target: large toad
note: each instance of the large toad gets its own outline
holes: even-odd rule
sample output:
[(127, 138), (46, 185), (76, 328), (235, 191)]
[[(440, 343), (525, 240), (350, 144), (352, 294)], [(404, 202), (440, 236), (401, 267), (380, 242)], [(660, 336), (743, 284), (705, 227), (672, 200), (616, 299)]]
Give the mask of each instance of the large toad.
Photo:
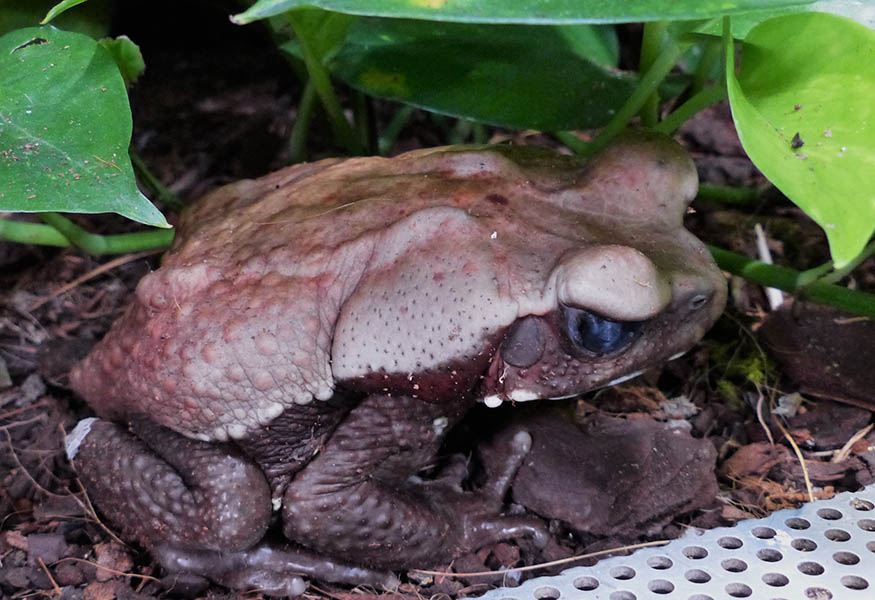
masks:
[[(453, 147), (413, 151), (393, 159), (361, 158), (295, 166), (254, 181), (243, 181), (217, 190), (187, 212), (162, 268), (141, 280), (133, 304), (94, 351), (70, 373), (72, 384), (101, 418), (83, 421), (69, 437), (68, 452), (94, 503), (123, 534), (150, 547), (168, 570), (199, 574), (233, 587), (260, 587), (274, 593), (299, 593), (302, 574), (337, 581), (390, 583), (392, 569), (435, 566), (495, 540), (529, 535), (542, 543), (545, 532), (536, 520), (500, 515), (504, 493), (532, 440), (525, 432), (515, 436), (506, 449), (506, 461), (481, 489), (462, 491), (463, 469), (454, 463), (432, 478), (413, 477), (433, 461), (448, 430), (474, 405), (568, 397), (617, 382), (688, 350), (714, 321), (725, 304), (725, 282), (702, 243), (683, 228), (682, 217), (698, 186), (694, 166), (683, 150), (668, 138), (639, 133), (622, 139), (587, 163), (532, 147)], [(286, 539), (271, 534), (274, 514)]]

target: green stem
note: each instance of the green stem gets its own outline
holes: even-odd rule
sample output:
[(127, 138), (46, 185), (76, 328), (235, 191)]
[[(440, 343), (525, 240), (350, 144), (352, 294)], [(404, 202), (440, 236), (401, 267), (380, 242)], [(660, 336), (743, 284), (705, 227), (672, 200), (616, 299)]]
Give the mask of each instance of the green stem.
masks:
[(835, 283), (846, 276), (863, 262), (875, 254), (875, 241), (873, 241), (862, 250), (860, 254), (842, 268), (833, 270), (833, 262), (831, 261), (817, 267), (801, 272), (797, 284), (801, 288), (805, 288), (815, 281), (819, 281), (825, 283)]
[(875, 241), (874, 241), (864, 248), (862, 252), (845, 266), (830, 273), (823, 277), (822, 281), (826, 283), (834, 283), (842, 279), (852, 271), (860, 264), (875, 254)]
[[(668, 21), (645, 22), (639, 64), (639, 72), (646, 72), (651, 68), (661, 54), (668, 29)], [(660, 99), (657, 86), (647, 98), (639, 112), (643, 126), (651, 128), (657, 124), (659, 117), (659, 107)]]
[(355, 118), (354, 120), (356, 127), (358, 138), (366, 153), (373, 154), (376, 152), (376, 139), (374, 121), (373, 107), (369, 96), (359, 91), (355, 91), (355, 97), (354, 110)]
[(292, 164), (305, 161), (307, 156), (306, 148), (310, 125), (315, 111), (316, 90), (313, 84), (312, 79), (308, 79), (298, 104), (298, 109), (296, 117), (289, 139), (289, 159)]
[(724, 85), (718, 84), (699, 91), (680, 106), (674, 110), (661, 122), (655, 125), (654, 129), (661, 132), (671, 135), (684, 123), (700, 111), (707, 107), (717, 103), (723, 100), (728, 96)]
[(580, 155), (586, 155), (589, 143), (581, 139), (571, 132), (567, 131), (558, 131), (551, 134), (575, 154)]
[(636, 89), (625, 103), (594, 140), (585, 147), (584, 155), (593, 154), (608, 145), (620, 131), (624, 129), (632, 117), (637, 114), (648, 98), (658, 87), (676, 63), (682, 51), (679, 45), (671, 39), (657, 58), (641, 79)]
[(141, 232), (103, 236), (89, 233), (81, 228), (65, 217), (56, 213), (40, 213), (39, 217), (58, 231), (73, 245), (93, 255), (117, 254), (168, 247), (173, 239), (175, 231), (171, 229), (153, 229)]
[(364, 150), (355, 132), (347, 120), (335, 92), (329, 75), (325, 67), (315, 54), (310, 40), (302, 33), (305, 29), (294, 11), (285, 13), (293, 29), (298, 40), (310, 80), (314, 84), (316, 91), (329, 118), (334, 134), (338, 141), (349, 153), (359, 155), (363, 154)]
[[(697, 94), (704, 89), (710, 74), (714, 67), (714, 64), (722, 59), (722, 46), (719, 40), (714, 39), (705, 43), (704, 47), (704, 51), (693, 77), (692, 88), (692, 94)], [(718, 76), (718, 80), (724, 80), (724, 78)]]
[(384, 156), (392, 147), (395, 143), (399, 135), (408, 122), (415, 110), (413, 106), (405, 104), (400, 107), (379, 136), (378, 145), (379, 153)]
[(725, 204), (746, 206), (751, 205), (758, 201), (762, 194), (761, 190), (757, 188), (740, 188), (701, 183), (698, 190), (697, 199)]
[(62, 247), (69, 247), (71, 244), (67, 238), (52, 226), (43, 224), (10, 220), (6, 219), (0, 219), (0, 239), (12, 242), (53, 246)]
[(159, 201), (165, 206), (176, 212), (181, 211), (185, 206), (178, 196), (168, 188), (154, 175), (140, 155), (132, 148), (129, 152), (133, 167), (138, 177)]
[(829, 305), (848, 312), (865, 316), (871, 318), (875, 318), (875, 295), (857, 291), (819, 281), (814, 282), (801, 289), (798, 284), (800, 272), (792, 269), (775, 265), (770, 265), (724, 249), (709, 246), (710, 251), (720, 268), (742, 277), (756, 284), (777, 288), (819, 303)]

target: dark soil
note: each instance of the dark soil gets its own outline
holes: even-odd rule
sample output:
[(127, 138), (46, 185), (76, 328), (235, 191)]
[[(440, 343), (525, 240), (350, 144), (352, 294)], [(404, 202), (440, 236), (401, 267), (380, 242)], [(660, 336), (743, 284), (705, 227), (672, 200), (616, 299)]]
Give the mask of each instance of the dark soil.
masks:
[[(578, 529), (558, 517), (549, 521), (555, 540), (540, 554), (524, 542), (498, 544), (444, 566), (457, 572), (513, 567), (643, 541), (677, 536), (686, 526), (716, 527), (855, 488), (875, 482), (875, 436), (870, 431), (875, 400), (872, 385), (862, 384), (861, 361), (835, 362), (840, 353), (872, 347), (872, 323), (845, 330), (839, 314), (818, 318), (818, 331), (795, 333), (795, 317), (788, 312), (777, 331), (792, 334), (815, 360), (800, 369), (793, 356), (778, 356), (792, 380), (768, 353), (768, 344), (757, 333), (768, 311), (762, 289), (734, 279), (728, 312), (697, 349), (659, 371), (568, 404), (585, 434), (617, 443), (610, 433), (627, 422), (647, 440), (657, 439), (659, 425), (684, 420), (692, 443), (707, 446), (708, 468), (698, 470), (697, 491), (719, 482), (703, 502), (644, 507), (630, 500), (648, 496), (629, 489), (623, 507), (641, 527)], [(157, 266), (157, 255), (126, 258), (96, 274), (101, 262), (79, 253), (4, 243), (0, 245), (0, 598), (44, 596), (72, 599), (239, 596), (219, 587), (189, 586), (166, 577), (141, 548), (126, 545), (95, 517), (63, 453), (63, 436), (90, 410), (66, 388), (66, 373), (117, 318), (140, 277)], [(287, 163), (286, 145), (301, 89), (293, 69), (259, 26), (238, 28), (226, 20), (234, 5), (207, 1), (190, 3), (128, 2), (113, 26), (140, 44), (149, 70), (131, 91), (135, 126), (133, 145), (160, 180), (183, 199), (192, 199), (221, 184), (269, 172)], [(822, 232), (776, 192), (754, 206), (734, 208), (702, 202), (689, 217), (689, 227), (713, 244), (755, 256), (753, 222), (763, 222), (775, 258), (804, 270), (828, 259)], [(686, 125), (680, 138), (695, 158), (704, 182), (751, 187), (765, 183), (740, 148), (727, 107), (718, 105)], [(408, 572), (399, 590), (351, 590), (314, 581), (308, 593), (315, 596), (475, 594), (501, 579), (437, 577)], [(445, 143), (445, 121), (416, 112), (390, 153)], [(338, 153), (321, 114), (313, 123), (309, 149), (311, 160)], [(135, 226), (109, 216), (81, 219), (92, 232), (120, 232)], [(854, 274), (853, 286), (875, 290), (875, 265), (870, 261)], [(556, 144), (544, 136), (495, 132), (493, 139)], [(478, 434), (477, 421), (465, 423), (467, 443), (452, 449), (472, 453)], [(398, 105), (375, 101), (378, 127), (391, 117)], [(805, 379), (829, 361), (833, 380)], [(574, 451), (585, 454), (595, 437), (589, 437)], [(800, 454), (813, 487), (807, 490)], [(597, 488), (589, 502), (604, 502)], [(804, 391), (800, 405), (790, 393)], [(831, 356), (815, 358), (825, 346)], [(689, 447), (677, 447), (677, 461)]]

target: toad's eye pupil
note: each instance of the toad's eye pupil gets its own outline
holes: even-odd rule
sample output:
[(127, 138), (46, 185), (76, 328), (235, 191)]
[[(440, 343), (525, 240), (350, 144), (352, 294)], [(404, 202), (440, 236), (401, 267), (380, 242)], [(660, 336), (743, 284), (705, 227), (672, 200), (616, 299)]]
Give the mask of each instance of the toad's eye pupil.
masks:
[(617, 321), (602, 317), (585, 310), (569, 307), (563, 307), (564, 319), (566, 331), (569, 338), (576, 346), (598, 355), (603, 355), (617, 352), (627, 347), (637, 336), (643, 323), (639, 321)]

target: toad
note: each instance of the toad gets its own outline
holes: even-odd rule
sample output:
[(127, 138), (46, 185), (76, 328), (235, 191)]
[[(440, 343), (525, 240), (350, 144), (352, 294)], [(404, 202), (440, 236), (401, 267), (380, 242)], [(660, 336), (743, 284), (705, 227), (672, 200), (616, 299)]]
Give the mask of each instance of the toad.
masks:
[(222, 187), (189, 208), (161, 268), (141, 280), (132, 304), (93, 351), (70, 372), (71, 385), (99, 417), (82, 421), (68, 437), (68, 454), (93, 502), (122, 534), (149, 547), (166, 570), (205, 577), (233, 588), (256, 588), (290, 596), (303, 591), (302, 575), (338, 582), (392, 584), (392, 570), (445, 565), (455, 556), (501, 539), (529, 536), (544, 544), (546, 530), (532, 517), (502, 515), (503, 496), (533, 441), (524, 430), (508, 441), (486, 483), (474, 490), (463, 487), (464, 469), (454, 463), (423, 478), (422, 469), (433, 464), (446, 434), (472, 406), (566, 398), (623, 380), (688, 350), (714, 322), (725, 304), (725, 281), (703, 244), (683, 227), (682, 218), (697, 189), (697, 175), (690, 157), (672, 140), (653, 134), (629, 134), (586, 162), (536, 147), (476, 146), (416, 150), (394, 158), (327, 159)]

